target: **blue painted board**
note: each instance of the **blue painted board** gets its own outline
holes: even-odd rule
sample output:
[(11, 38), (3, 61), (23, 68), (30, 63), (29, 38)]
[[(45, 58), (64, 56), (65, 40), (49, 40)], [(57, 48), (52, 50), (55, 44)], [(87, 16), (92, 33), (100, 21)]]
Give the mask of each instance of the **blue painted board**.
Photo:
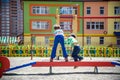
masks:
[(7, 71), (6, 69), (6, 72), (14, 70), (21, 68), (22, 68), (33, 65), (34, 64), (36, 64), (36, 62), (32, 62), (18, 66), (11, 68), (10, 67)]
[(120, 66), (120, 62), (118, 61), (114, 62), (110, 62), (115, 65)]

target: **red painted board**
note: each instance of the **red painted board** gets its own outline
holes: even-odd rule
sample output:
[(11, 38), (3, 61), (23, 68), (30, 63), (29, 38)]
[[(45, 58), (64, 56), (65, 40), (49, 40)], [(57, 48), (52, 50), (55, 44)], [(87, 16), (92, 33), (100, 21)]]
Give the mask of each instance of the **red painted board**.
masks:
[(81, 62), (35, 62), (37, 63), (31, 66), (34, 67), (43, 67), (56, 66), (56, 67), (59, 66), (70, 66), (68, 67), (73, 66), (87, 66), (85, 67), (92, 66), (90, 67), (95, 66), (108, 67), (108, 66), (112, 67), (116, 66), (110, 62), (105, 62), (95, 61), (91, 62), (93, 61), (88, 62), (90, 61), (83, 61)]

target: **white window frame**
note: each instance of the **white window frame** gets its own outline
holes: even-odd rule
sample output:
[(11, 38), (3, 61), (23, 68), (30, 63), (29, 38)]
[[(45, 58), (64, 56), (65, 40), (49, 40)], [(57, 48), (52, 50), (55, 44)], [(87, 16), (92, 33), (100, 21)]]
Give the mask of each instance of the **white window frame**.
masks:
[(49, 8), (45, 6), (33, 6), (32, 9), (32, 14), (49, 14)]
[(49, 43), (49, 36), (45, 36), (45, 44), (48, 45)]
[[(50, 27), (49, 22), (45, 21), (33, 21), (32, 24), (32, 29), (35, 30), (33, 29), (38, 30), (44, 30), (49, 29), (49, 25)], [(47, 26), (47, 27), (46, 28), (46, 26)]]
[[(104, 28), (104, 22), (86, 22), (86, 29), (95, 30), (103, 30)], [(102, 26), (101, 25), (103, 25), (103, 29)], [(88, 25), (89, 27), (90, 28), (87, 27)]]
[(114, 22), (114, 30), (120, 30), (120, 22)]
[(91, 38), (92, 37), (88, 36), (87, 35), (86, 40), (87, 45), (90, 45), (91, 43)]
[(120, 6), (116, 6), (115, 8), (114, 6), (114, 14), (116, 15), (120, 15)]
[(103, 15), (104, 13), (104, 7), (100, 7), (100, 15)]
[(70, 32), (71, 28), (72, 22), (66, 21), (62, 22), (60, 22), (61, 28), (64, 30), (69, 30)]
[(86, 7), (86, 14), (89, 15), (91, 14), (91, 7)]
[(104, 37), (100, 37), (100, 41), (99, 44), (104, 44)]
[(77, 9), (76, 9), (72, 7), (60, 7), (60, 14), (76, 14)]

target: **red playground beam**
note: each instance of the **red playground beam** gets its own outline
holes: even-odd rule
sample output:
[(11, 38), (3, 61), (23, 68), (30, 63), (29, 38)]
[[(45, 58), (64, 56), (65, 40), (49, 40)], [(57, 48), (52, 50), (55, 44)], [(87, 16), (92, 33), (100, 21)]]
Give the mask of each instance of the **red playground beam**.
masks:
[(114, 67), (115, 65), (110, 62), (106, 62), (94, 61), (83, 61), (79, 62), (36, 62), (36, 64), (33, 64), (32, 67), (50, 67), (50, 66), (54, 67), (57, 66), (55, 67), (59, 66), (63, 67), (61, 66), (70, 66), (68, 67), (73, 66), (83, 66), (90, 67), (88, 66), (95, 67), (95, 66), (102, 67), (106, 67), (111, 66), (109, 67)]

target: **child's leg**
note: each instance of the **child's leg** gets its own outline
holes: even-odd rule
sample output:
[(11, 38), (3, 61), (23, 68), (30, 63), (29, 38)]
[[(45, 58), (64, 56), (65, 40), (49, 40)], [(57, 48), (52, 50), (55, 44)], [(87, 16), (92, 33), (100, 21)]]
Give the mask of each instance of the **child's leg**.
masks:
[[(77, 62), (79, 58), (78, 59), (78, 54), (80, 50), (78, 46), (74, 46), (72, 54), (72, 56), (75, 62)], [(74, 66), (74, 70), (75, 69), (79, 66)]]
[(59, 41), (61, 45), (63, 53), (63, 57), (67, 58), (68, 57), (64, 43), (64, 36), (60, 36)]
[(72, 56), (74, 60), (74, 61), (78, 61), (79, 57), (78, 54), (80, 51), (80, 47), (78, 46), (74, 46), (73, 53), (72, 51)]
[(51, 54), (51, 59), (55, 58), (56, 54), (57, 44), (58, 46), (59, 40), (58, 42), (58, 37), (56, 36), (54, 40), (54, 42)]
[(78, 58), (80, 62), (83, 58), (83, 57), (78, 55), (80, 51), (80, 47), (78, 45), (77, 48), (76, 54), (77, 60)]

